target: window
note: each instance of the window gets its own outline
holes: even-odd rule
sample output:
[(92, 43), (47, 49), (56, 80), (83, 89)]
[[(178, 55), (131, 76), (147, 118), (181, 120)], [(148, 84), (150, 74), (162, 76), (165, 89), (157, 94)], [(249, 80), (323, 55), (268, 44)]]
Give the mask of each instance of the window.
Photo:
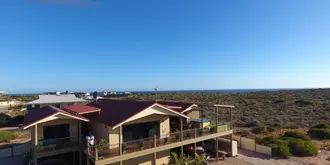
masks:
[(55, 107), (60, 108), (61, 108), (61, 105), (59, 104), (55, 104)]
[(70, 136), (69, 129), (69, 124), (62, 124), (58, 125), (46, 126), (44, 128), (43, 134), (44, 132), (44, 139), (50, 139), (63, 138), (68, 137)]

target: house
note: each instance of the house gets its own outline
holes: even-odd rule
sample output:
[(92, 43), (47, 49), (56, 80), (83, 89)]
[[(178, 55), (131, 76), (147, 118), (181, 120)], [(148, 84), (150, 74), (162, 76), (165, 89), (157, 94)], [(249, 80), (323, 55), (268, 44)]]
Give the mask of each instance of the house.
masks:
[(38, 99), (27, 103), (27, 110), (30, 111), (36, 109), (38, 109), (48, 105), (54, 106), (61, 109), (65, 106), (75, 104), (81, 103), (79, 104), (87, 103), (88, 101), (84, 99), (80, 98), (78, 98), (73, 94), (60, 94), (58, 93), (54, 95), (39, 95), (39, 97)]
[[(149, 164), (157, 165), (168, 164), (171, 149), (179, 148), (182, 154), (184, 151), (184, 146), (193, 144), (196, 150), (196, 143), (202, 142), (224, 136), (231, 136), (233, 132), (231, 122), (223, 123), (220, 127), (217, 119), (215, 122), (217, 126), (215, 129), (204, 128), (201, 124), (196, 127), (189, 122), (191, 119), (198, 120), (203, 120), (197, 109), (199, 105), (188, 103), (157, 101), (114, 100), (110, 99), (99, 99), (84, 105), (80, 104), (64, 106), (63, 110), (53, 106), (44, 106), (27, 114), (24, 129), (31, 129), (33, 149), (33, 159), (35, 164), (41, 164), (45, 161), (51, 159), (63, 159), (72, 164), (103, 165), (107, 164), (114, 165), (145, 165)], [(214, 115), (218, 118), (218, 110), (216, 110)], [(230, 113), (233, 106), (230, 106)]]
[(9, 94), (5, 91), (0, 91), (0, 96), (5, 95)]

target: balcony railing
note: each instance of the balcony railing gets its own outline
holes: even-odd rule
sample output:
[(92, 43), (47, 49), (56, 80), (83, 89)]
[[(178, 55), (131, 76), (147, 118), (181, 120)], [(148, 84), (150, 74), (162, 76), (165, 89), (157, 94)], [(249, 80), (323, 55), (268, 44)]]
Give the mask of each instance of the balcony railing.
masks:
[(202, 128), (185, 130), (181, 133), (180, 131), (171, 133), (166, 135), (162, 135), (162, 137), (157, 136), (146, 138), (131, 141), (123, 142), (121, 146), (122, 148), (122, 153), (120, 153), (120, 143), (114, 144), (110, 144), (106, 142), (100, 145), (100, 143), (96, 143), (94, 146), (88, 145), (86, 151), (92, 159), (96, 160), (105, 159), (117, 156), (140, 151), (147, 149), (153, 148), (170, 144), (191, 139), (209, 135), (216, 133), (217, 128), (218, 132), (222, 132), (230, 130), (230, 123), (226, 123), (218, 126), (218, 128), (215, 127), (207, 128)]
[(52, 139), (39, 140), (37, 145), (36, 148), (37, 153), (43, 152), (56, 150), (63, 149), (71, 147), (79, 146), (78, 139), (79, 138), (73, 137), (68, 137), (64, 138)]

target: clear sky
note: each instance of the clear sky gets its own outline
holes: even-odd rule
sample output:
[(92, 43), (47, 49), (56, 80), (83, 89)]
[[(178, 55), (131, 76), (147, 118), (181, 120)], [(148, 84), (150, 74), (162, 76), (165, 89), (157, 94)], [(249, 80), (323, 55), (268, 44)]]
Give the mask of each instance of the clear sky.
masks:
[(330, 0), (324, 0), (217, 0), (0, 0), (0, 89), (15, 93), (69, 90), (70, 91), (107, 89), (120, 90), (152, 90), (156, 85), (161, 90), (197, 89), (228, 89), (275, 88), (330, 87)]

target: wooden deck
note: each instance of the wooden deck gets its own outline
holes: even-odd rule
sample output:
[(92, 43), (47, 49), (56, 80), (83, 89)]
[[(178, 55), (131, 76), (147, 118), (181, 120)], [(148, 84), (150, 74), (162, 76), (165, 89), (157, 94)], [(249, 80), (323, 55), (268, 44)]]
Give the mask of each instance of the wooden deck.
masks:
[(202, 141), (212, 139), (218, 137), (232, 134), (233, 132), (232, 130), (222, 131), (224, 132), (206, 134), (196, 137), (187, 137), (183, 139), (185, 140), (180, 141), (174, 136), (169, 137), (169, 142), (165, 143), (163, 139), (161, 139), (157, 140), (157, 145), (158, 146), (154, 147), (154, 140), (144, 141), (144, 145), (143, 149), (139, 148), (138, 145), (127, 145), (127, 147), (126, 152), (123, 152), (123, 156), (119, 154), (119, 148), (104, 150), (108, 152), (101, 153), (101, 157), (99, 153), (99, 160), (92, 159), (95, 163), (95, 165), (101, 165), (114, 163), (129, 159), (135, 158), (137, 157), (146, 155), (163, 151), (182, 146)]

